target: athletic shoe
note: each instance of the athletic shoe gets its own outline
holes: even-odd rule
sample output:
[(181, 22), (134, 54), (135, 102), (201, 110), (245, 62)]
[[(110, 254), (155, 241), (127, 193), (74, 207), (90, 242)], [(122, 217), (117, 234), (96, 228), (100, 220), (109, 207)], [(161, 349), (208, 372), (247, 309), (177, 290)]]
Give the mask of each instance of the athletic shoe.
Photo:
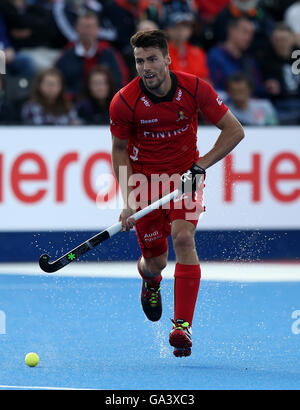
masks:
[(191, 337), (192, 331), (191, 327), (189, 323), (181, 319), (173, 320), (172, 319), (173, 327), (170, 333), (169, 340), (170, 345), (174, 347), (174, 350), (173, 354), (178, 357), (190, 356), (191, 352), (192, 342)]
[(157, 321), (161, 318), (162, 312), (162, 303), (161, 298), (160, 287), (150, 287), (144, 279), (142, 283), (141, 297), (141, 301), (144, 312), (147, 318), (151, 321)]

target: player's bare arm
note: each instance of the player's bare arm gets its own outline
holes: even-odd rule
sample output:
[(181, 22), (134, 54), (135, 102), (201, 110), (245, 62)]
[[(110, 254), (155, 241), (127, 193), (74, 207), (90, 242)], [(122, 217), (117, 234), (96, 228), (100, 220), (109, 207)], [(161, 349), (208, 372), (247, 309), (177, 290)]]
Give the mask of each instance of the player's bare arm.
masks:
[(198, 160), (197, 163), (201, 168), (206, 169), (213, 165), (222, 159), (234, 149), (244, 137), (244, 131), (242, 126), (233, 114), (228, 110), (226, 114), (223, 117), (216, 125), (221, 131), (219, 136), (212, 149)]
[[(129, 230), (135, 225), (135, 221), (129, 217), (136, 212), (133, 204), (129, 204), (129, 197), (132, 190), (132, 187), (129, 186), (129, 179), (132, 174), (132, 169), (130, 161), (127, 150), (128, 141), (126, 138), (125, 140), (112, 136), (112, 161), (114, 172), (119, 183), (122, 195), (124, 202), (124, 207), (118, 220), (122, 222), (123, 230)], [(123, 166), (124, 171), (126, 168), (126, 172), (121, 172)]]

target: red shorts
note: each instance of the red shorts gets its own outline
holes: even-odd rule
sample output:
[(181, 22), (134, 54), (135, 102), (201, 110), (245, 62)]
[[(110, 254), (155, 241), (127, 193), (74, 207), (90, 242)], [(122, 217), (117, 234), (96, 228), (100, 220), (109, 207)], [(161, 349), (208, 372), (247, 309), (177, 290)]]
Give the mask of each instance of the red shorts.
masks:
[(192, 194), (182, 194), (173, 201), (165, 206), (164, 207), (154, 211), (137, 221), (135, 228), (139, 244), (142, 254), (145, 258), (155, 257), (164, 254), (168, 249), (168, 237), (171, 232), (171, 225), (173, 221), (178, 219), (188, 221), (192, 223), (196, 227), (201, 213), (206, 210), (203, 204), (203, 193), (204, 183), (202, 183), (192, 198)]

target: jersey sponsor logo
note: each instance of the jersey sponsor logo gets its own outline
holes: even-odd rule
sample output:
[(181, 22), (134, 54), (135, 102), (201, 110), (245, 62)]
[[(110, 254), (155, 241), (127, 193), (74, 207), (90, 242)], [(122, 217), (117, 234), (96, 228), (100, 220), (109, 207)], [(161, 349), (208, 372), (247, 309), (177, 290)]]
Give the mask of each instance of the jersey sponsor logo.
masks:
[(188, 119), (188, 116), (187, 118), (182, 110), (177, 113), (178, 117), (177, 121), (176, 119), (177, 122), (181, 120)]
[(148, 120), (141, 119), (140, 122), (142, 124), (146, 124), (157, 123), (158, 121), (158, 119), (156, 118)]
[(180, 89), (179, 88), (178, 93), (176, 99), (178, 101), (180, 101), (182, 96), (182, 90)]
[(146, 107), (150, 107), (150, 103), (149, 102), (144, 95), (141, 99)]
[(222, 99), (218, 96), (216, 99), (217, 102), (220, 107), (223, 103)]
[(174, 130), (166, 131), (158, 131), (156, 132), (144, 131), (144, 137), (148, 138), (149, 137), (155, 138), (159, 138), (163, 139), (167, 137), (170, 138), (174, 137), (188, 130), (189, 126), (189, 124), (188, 123), (185, 127)]

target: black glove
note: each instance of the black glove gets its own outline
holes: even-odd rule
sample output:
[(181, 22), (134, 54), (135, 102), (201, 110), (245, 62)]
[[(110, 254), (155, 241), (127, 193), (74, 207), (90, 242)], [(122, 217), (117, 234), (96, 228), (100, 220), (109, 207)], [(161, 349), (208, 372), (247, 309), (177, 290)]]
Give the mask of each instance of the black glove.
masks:
[(207, 172), (204, 169), (199, 166), (195, 164), (193, 164), (191, 168), (185, 173), (181, 175), (181, 181), (179, 187), (179, 188), (182, 192), (183, 193), (194, 193), (197, 189), (200, 183), (200, 181), (203, 181)]

